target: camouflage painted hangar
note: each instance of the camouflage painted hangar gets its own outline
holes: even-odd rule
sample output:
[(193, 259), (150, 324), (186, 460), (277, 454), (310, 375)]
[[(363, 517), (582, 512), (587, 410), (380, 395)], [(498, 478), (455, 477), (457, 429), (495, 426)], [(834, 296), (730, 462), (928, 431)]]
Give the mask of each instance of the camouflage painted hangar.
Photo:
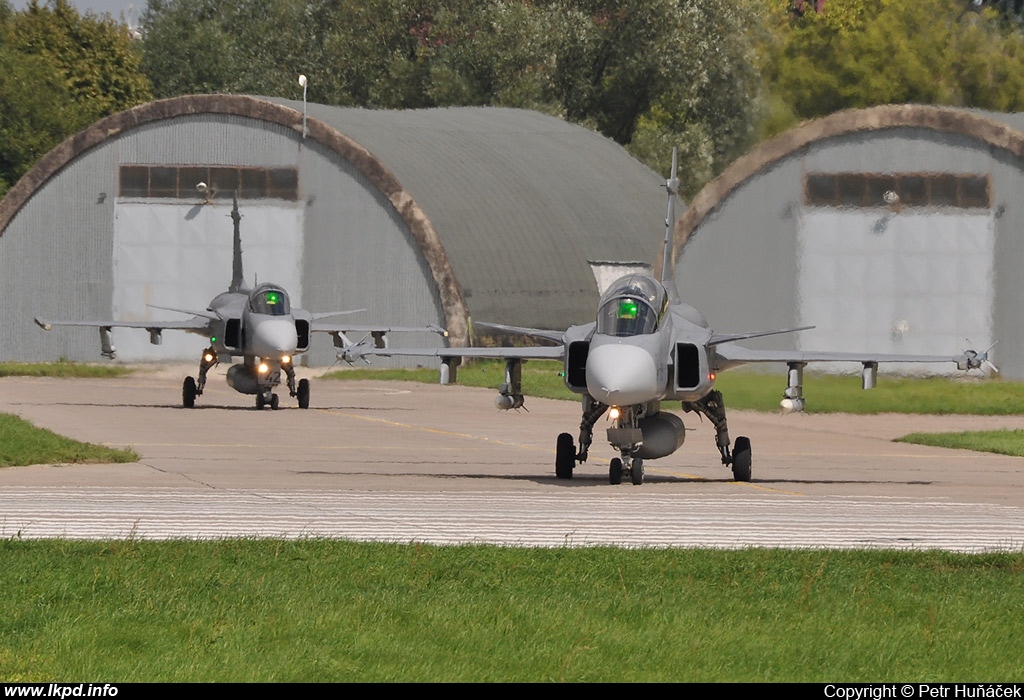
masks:
[[(815, 330), (755, 341), (749, 344), (763, 348), (955, 355), (970, 344), (981, 351), (997, 340), (991, 356), (1005, 376), (1024, 379), (1024, 315), (1020, 308), (1024, 283), (1024, 116), (922, 106), (884, 106), (843, 112), (797, 126), (740, 158), (696, 196), (675, 230), (676, 281), (682, 297), (702, 311), (716, 330), (727, 332), (815, 325)], [(951, 372), (951, 365), (929, 369)]]
[[(431, 323), (448, 327), (456, 344), (467, 342), (471, 317), (500, 323), (557, 328), (592, 319), (598, 295), (588, 260), (655, 260), (664, 231), (663, 179), (634, 160), (618, 145), (593, 132), (535, 112), (492, 108), (461, 108), (399, 112), (336, 108), (310, 104), (305, 118), (301, 101), (205, 94), (153, 102), (104, 119), (57, 146), (0, 200), (0, 325), (0, 358), (11, 360), (100, 360), (99, 336), (93, 328), (59, 328), (47, 333), (33, 324), (32, 318), (150, 320), (179, 318), (150, 305), (201, 310), (231, 279), (231, 193), (238, 191), (246, 280), (283, 284), (295, 305), (316, 312), (367, 309), (348, 318), (359, 324), (421, 325)], [(119, 360), (197, 360), (205, 340), (185, 333), (165, 332), (160, 345), (151, 345), (146, 331), (114, 329)], [(335, 360), (329, 337), (313, 339), (307, 362), (323, 366)], [(437, 345), (442, 341), (430, 334), (408, 334), (392, 343)]]

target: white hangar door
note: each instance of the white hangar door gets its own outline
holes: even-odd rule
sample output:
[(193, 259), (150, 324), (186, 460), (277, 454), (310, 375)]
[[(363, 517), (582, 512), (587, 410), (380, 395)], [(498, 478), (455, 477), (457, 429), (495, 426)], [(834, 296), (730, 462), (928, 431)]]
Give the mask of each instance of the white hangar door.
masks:
[[(799, 349), (954, 355), (966, 348), (966, 337), (981, 351), (989, 346), (992, 336), (994, 287), (993, 266), (995, 223), (990, 209), (941, 208), (896, 211), (887, 207), (859, 208), (812, 207), (804, 210), (798, 235), (799, 278), (798, 285), (799, 324), (817, 327), (798, 335)], [(953, 364), (918, 367), (918, 371), (955, 372)]]
[[(149, 307), (153, 305), (204, 311), (216, 295), (227, 290), (232, 278), (232, 223), (230, 198), (220, 198), (205, 204), (152, 200), (120, 200), (116, 203), (113, 242), (113, 318), (119, 320), (178, 320), (189, 316)], [(293, 307), (302, 305), (303, 210), (301, 203), (278, 200), (243, 200), (239, 202), (244, 275), (247, 284), (270, 282), (282, 285), (288, 291)], [(178, 331), (164, 331), (162, 345), (151, 345), (145, 330), (113, 329), (118, 359), (129, 362), (163, 360), (199, 361), (201, 351), (209, 344), (203, 337)]]

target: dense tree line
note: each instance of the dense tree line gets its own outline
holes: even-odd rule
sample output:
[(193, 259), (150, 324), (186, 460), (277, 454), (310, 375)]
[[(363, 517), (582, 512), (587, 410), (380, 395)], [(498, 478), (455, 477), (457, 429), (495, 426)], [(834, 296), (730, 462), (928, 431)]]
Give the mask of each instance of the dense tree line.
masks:
[(0, 0), (0, 196), (43, 155), (63, 139), (102, 117), (152, 99), (149, 82), (140, 69), (141, 50), (123, 23), (90, 15), (82, 16), (64, 0), (53, 0), (44, 7), (33, 1), (24, 11), (15, 12), (6, 0)]
[(387, 108), (416, 108), (461, 105), (498, 105), (537, 109), (587, 125), (632, 148), (642, 159), (659, 163), (667, 159), (671, 143), (679, 144), (693, 167), (688, 170), (690, 192), (751, 144), (759, 78), (754, 66), (754, 35), (745, 29), (762, 11), (762, 0), (359, 0), (242, 0), (229, 4), (213, 0), (152, 0), (142, 20), (146, 30), (144, 67), (158, 97), (197, 91), (223, 91), (254, 94), (297, 95), (296, 75), (309, 75), (309, 99), (322, 103)]
[(684, 192), (690, 194), (758, 140), (802, 120), (845, 108), (893, 102), (945, 104), (1008, 111), (1024, 109), (1024, 25), (1020, 0), (151, 0), (142, 18), (141, 39), (135, 39), (122, 21), (80, 15), (63, 0), (35, 0), (21, 13), (0, 0), (0, 193), (57, 141), (101, 117), (152, 98), (200, 92), (225, 92), (299, 97), (297, 74), (309, 75), (309, 100), (328, 104), (391, 108), (416, 108), (457, 105), (498, 105), (537, 109), (597, 129), (662, 173), (673, 145), (680, 146), (685, 167)]
[(916, 103), (970, 107), (1000, 111), (1024, 111), (1024, 32), (1011, 3), (965, 0), (828, 0), (818, 12), (805, 2), (799, 12), (777, 10), (762, 72), (772, 112), (767, 119), (767, 131), (776, 131), (802, 119), (818, 117), (841, 109), (891, 103)]

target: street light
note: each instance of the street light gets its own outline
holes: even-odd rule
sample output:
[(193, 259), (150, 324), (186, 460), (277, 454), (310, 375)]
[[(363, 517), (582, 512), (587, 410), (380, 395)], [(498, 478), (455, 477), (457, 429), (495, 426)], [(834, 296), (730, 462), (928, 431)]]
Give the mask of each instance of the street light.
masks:
[(305, 139), (308, 133), (307, 128), (307, 102), (306, 98), (307, 92), (307, 85), (308, 81), (306, 75), (300, 74), (298, 77), (298, 83), (303, 89), (303, 138)]

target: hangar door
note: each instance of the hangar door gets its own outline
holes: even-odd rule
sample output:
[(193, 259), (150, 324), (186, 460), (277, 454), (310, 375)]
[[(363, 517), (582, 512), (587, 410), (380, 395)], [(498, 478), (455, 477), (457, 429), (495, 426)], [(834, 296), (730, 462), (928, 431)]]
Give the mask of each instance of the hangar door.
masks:
[[(798, 287), (798, 322), (817, 328), (798, 335), (800, 350), (838, 349), (867, 352), (954, 355), (966, 348), (966, 337), (981, 350), (991, 344), (994, 291), (993, 262), (995, 229), (988, 176), (830, 174), (805, 177), (805, 204), (798, 235), (799, 276)], [(948, 364), (918, 367), (927, 371), (950, 373), (956, 369)]]

